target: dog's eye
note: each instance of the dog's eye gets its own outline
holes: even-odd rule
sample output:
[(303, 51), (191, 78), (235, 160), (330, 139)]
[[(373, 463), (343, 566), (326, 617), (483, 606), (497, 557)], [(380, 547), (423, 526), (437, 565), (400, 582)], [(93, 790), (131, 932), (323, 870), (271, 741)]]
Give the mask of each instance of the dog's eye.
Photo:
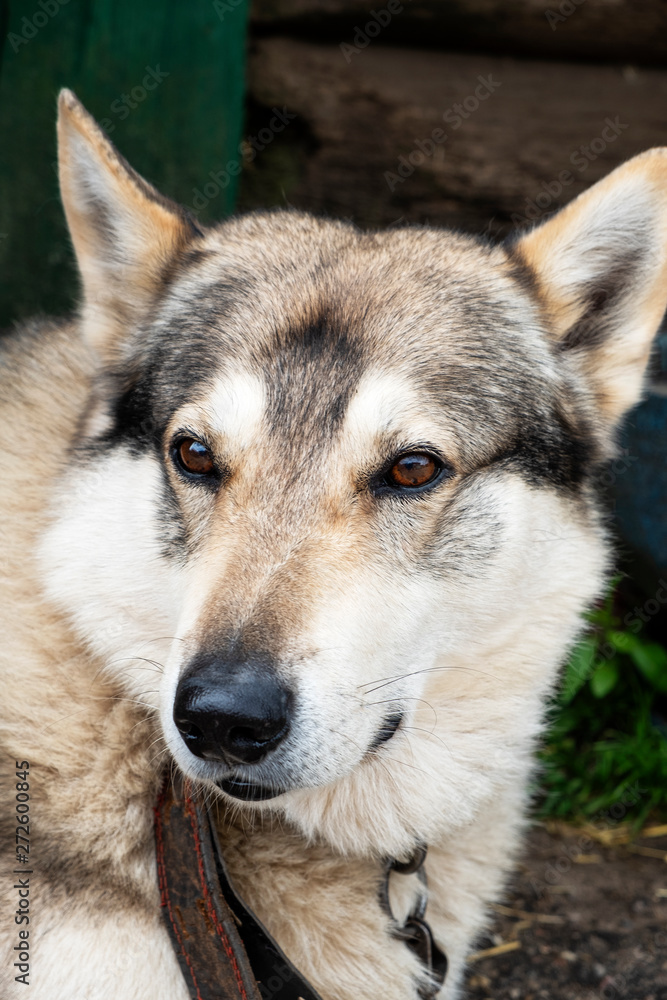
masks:
[(210, 451), (199, 441), (191, 437), (185, 437), (176, 443), (174, 449), (174, 456), (177, 463), (185, 472), (195, 476), (211, 476), (215, 471), (215, 464)]
[(435, 457), (427, 453), (416, 452), (403, 455), (394, 463), (385, 475), (385, 482), (389, 486), (400, 490), (421, 488), (434, 481), (439, 475), (443, 468), (442, 463)]

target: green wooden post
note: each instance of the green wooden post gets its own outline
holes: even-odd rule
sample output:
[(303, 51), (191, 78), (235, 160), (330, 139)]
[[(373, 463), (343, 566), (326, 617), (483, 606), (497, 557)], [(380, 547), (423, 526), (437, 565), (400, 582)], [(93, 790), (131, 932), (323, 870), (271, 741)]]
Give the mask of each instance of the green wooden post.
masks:
[[(37, 312), (60, 313), (70, 311), (76, 292), (75, 268), (59, 200), (55, 167), (55, 99), (60, 87), (69, 86), (106, 129), (115, 144), (138, 171), (168, 195), (189, 206), (196, 206), (203, 221), (219, 218), (232, 210), (236, 193), (242, 123), (247, 0), (0, 0), (0, 326)], [(208, 185), (206, 198), (194, 195)]]

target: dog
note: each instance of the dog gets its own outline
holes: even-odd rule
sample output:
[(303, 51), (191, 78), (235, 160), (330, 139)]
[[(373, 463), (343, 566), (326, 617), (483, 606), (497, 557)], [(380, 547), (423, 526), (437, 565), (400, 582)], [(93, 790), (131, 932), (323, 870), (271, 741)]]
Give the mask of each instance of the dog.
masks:
[[(545, 222), (500, 247), (468, 235), (416, 226), (374, 233), (293, 210), (253, 212), (206, 229), (132, 170), (71, 92), (59, 95), (59, 167), (62, 198), (82, 283), (81, 311), (71, 321), (34, 320), (6, 338), (3, 348), (3, 524), (2, 889), (9, 919), (2, 924), (1, 995), (46, 1000), (186, 1000), (189, 995), (161, 916), (153, 840), (153, 808), (166, 769), (174, 768), (215, 801), (225, 862), (240, 893), (323, 1000), (415, 1000), (428, 985), (429, 971), (400, 937), (377, 897), (385, 858), (406, 859), (427, 844), (428, 922), (449, 963), (441, 1000), (459, 997), (466, 959), (515, 860), (524, 828), (533, 753), (562, 663), (582, 630), (582, 612), (601, 595), (611, 568), (609, 532), (595, 482), (600, 469), (614, 452), (616, 427), (641, 394), (652, 342), (667, 303), (667, 149), (654, 149), (627, 162)], [(392, 907), (398, 921), (409, 913), (420, 885), (415, 875), (392, 880)], [(30, 832), (14, 818), (23, 781), (29, 785)], [(16, 861), (27, 839), (34, 845), (28, 868)]]

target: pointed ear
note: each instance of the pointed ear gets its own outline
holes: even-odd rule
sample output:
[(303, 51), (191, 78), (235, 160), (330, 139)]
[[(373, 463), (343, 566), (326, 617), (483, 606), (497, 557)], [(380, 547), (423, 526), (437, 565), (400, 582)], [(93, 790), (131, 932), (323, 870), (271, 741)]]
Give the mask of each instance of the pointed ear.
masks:
[(105, 353), (116, 350), (119, 336), (149, 308), (174, 257), (199, 232), (185, 211), (159, 193), (130, 167), (71, 91), (62, 89), (59, 98), (58, 133), (59, 176), (62, 200), (82, 279), (84, 297), (83, 318), (84, 330), (95, 347)]
[(533, 273), (549, 326), (559, 350), (567, 354), (587, 379), (602, 415), (613, 426), (640, 398), (651, 345), (667, 305), (667, 148), (658, 148), (633, 158), (574, 200), (550, 220), (518, 240), (513, 249)]

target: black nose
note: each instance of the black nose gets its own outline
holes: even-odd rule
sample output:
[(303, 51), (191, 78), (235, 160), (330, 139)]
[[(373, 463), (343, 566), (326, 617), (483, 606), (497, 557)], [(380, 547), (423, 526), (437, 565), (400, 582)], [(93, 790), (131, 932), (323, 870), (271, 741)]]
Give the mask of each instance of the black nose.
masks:
[(260, 761), (284, 739), (289, 731), (291, 694), (279, 681), (271, 667), (254, 662), (232, 663), (216, 658), (208, 658), (193, 665), (177, 687), (173, 715), (174, 721), (188, 749), (197, 756), (206, 760), (252, 764)]

